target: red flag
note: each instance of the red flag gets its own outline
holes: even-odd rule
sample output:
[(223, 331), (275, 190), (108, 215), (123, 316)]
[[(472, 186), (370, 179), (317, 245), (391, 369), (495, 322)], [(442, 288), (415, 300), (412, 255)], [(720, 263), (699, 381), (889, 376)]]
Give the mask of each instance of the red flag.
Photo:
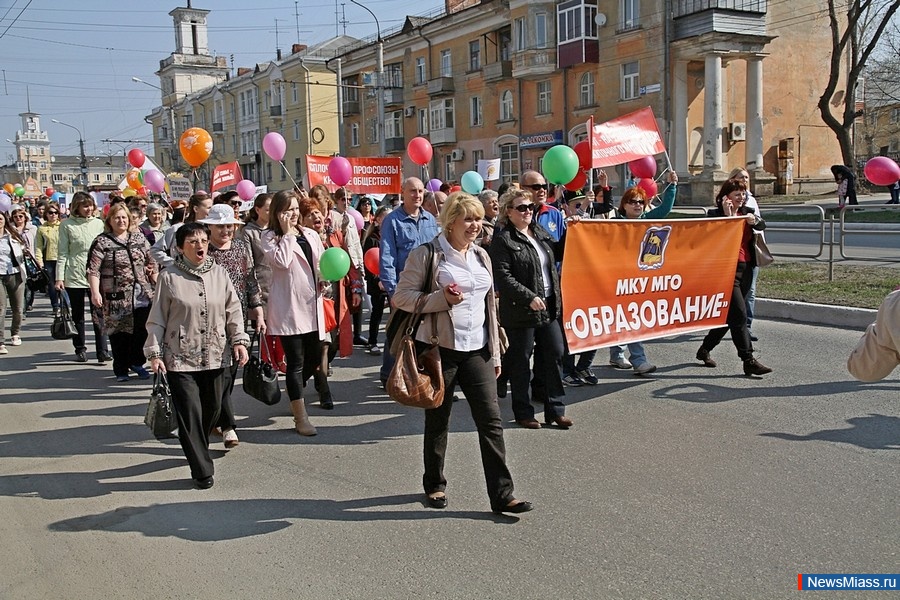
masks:
[(591, 116), (587, 123), (593, 168), (599, 168), (621, 164), (640, 158), (665, 152), (665, 146), (660, 135), (651, 107), (642, 109), (595, 126)]
[(221, 188), (235, 185), (243, 179), (238, 162), (232, 162), (216, 166), (213, 173), (210, 192), (213, 192)]

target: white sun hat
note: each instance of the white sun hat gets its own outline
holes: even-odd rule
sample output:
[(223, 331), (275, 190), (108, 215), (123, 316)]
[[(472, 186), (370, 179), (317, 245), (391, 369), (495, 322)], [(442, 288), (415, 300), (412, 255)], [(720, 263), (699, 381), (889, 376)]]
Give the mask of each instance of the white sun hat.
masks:
[(201, 220), (198, 220), (199, 223), (210, 225), (225, 225), (229, 224), (238, 225), (243, 225), (243, 222), (234, 217), (234, 210), (230, 205), (224, 204), (219, 204), (213, 206), (210, 210), (207, 217)]

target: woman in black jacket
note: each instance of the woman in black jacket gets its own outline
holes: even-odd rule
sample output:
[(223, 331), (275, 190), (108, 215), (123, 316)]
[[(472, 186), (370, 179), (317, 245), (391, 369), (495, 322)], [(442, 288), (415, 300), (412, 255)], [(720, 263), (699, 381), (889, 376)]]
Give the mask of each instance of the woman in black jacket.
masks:
[(511, 385), (512, 405), (516, 422), (524, 428), (540, 429), (529, 396), (530, 360), (536, 346), (539, 355), (534, 358), (546, 387), (544, 423), (566, 428), (573, 425), (572, 420), (565, 416), (564, 393), (560, 369), (560, 360), (564, 352), (561, 322), (561, 292), (555, 264), (561, 258), (562, 242), (554, 242), (548, 233), (534, 221), (534, 205), (531, 192), (511, 188), (501, 197), (499, 221), (489, 251), (493, 266), (495, 287), (499, 297), (499, 317), (509, 342), (503, 363), (503, 371), (508, 375)]

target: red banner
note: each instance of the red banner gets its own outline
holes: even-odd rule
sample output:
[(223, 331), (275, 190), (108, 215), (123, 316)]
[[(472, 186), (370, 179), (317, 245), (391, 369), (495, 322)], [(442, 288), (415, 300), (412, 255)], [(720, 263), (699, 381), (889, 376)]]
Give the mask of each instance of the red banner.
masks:
[(740, 241), (746, 221), (743, 217), (641, 221), (610, 220), (577, 222), (569, 225), (561, 278), (563, 302), (563, 321), (569, 349), (573, 353), (605, 347), (715, 328), (725, 324), (732, 291)]
[(589, 118), (587, 125), (593, 168), (599, 168), (621, 164), (647, 156), (652, 156), (666, 151), (651, 108), (645, 108), (598, 125), (594, 125), (593, 116)]
[[(353, 172), (351, 180), (344, 187), (352, 193), (394, 194), (400, 193), (402, 184), (401, 161), (400, 157), (347, 157), (352, 167)], [(308, 179), (310, 187), (321, 184), (326, 185), (331, 192), (339, 187), (328, 177), (328, 165), (333, 157), (325, 156), (306, 155)]]
[(238, 161), (219, 165), (214, 170), (210, 190), (212, 192), (222, 188), (235, 185), (243, 179)]

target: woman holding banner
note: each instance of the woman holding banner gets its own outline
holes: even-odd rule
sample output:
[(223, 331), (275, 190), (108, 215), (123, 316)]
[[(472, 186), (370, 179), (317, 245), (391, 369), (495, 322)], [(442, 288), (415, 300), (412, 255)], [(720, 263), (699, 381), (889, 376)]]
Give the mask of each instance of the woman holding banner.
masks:
[(746, 221), (740, 245), (731, 299), (727, 316), (727, 326), (713, 329), (706, 335), (695, 357), (707, 367), (716, 367), (717, 363), (711, 358), (710, 353), (718, 344), (729, 330), (739, 356), (742, 360), (745, 375), (762, 375), (772, 372), (771, 368), (765, 366), (754, 358), (752, 344), (747, 324), (745, 298), (750, 288), (753, 268), (756, 264), (756, 257), (754, 239), (754, 231), (763, 231), (766, 226), (765, 222), (750, 209), (745, 206), (747, 194), (747, 184), (742, 180), (728, 180), (723, 184), (716, 198), (717, 208), (710, 212), (710, 216), (745, 216)]

